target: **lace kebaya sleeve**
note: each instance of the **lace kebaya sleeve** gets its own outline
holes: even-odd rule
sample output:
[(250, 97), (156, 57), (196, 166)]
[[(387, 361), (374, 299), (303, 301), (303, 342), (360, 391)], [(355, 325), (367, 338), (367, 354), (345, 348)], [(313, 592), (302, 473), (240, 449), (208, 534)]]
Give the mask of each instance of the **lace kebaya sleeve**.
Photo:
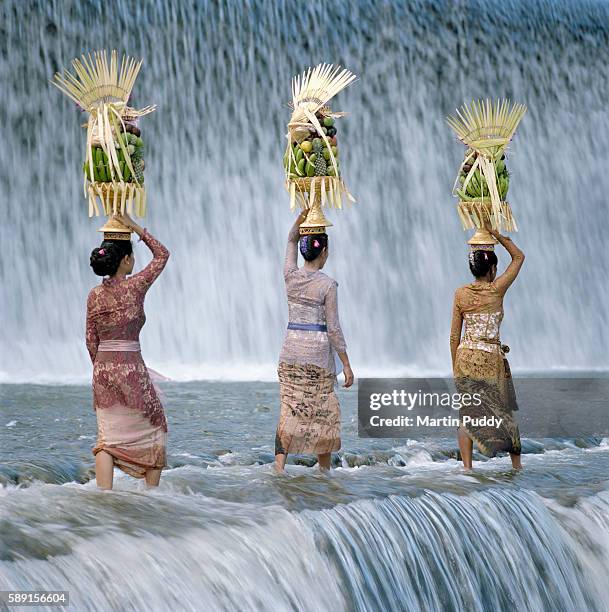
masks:
[(99, 343), (99, 337), (95, 323), (92, 314), (92, 294), (89, 295), (87, 302), (86, 329), (86, 344), (92, 363), (93, 361), (94, 364)]
[(525, 257), (523, 252), (513, 243), (511, 239), (505, 237), (501, 237), (501, 243), (511, 256), (511, 261), (503, 274), (496, 278), (493, 284), (497, 291), (503, 296), (517, 277), (524, 262)]
[(450, 335), (450, 346), (453, 369), (455, 364), (457, 349), (460, 343), (463, 319), (461, 310), (459, 303), (458, 290), (457, 290), (454, 297)]
[(347, 349), (346, 344), (340, 324), (339, 320), (337, 296), (337, 289), (338, 283), (333, 280), (325, 298), (325, 310), (328, 335), (332, 348), (338, 353), (344, 353)]
[(153, 255), (153, 259), (143, 270), (131, 277), (131, 282), (143, 292), (147, 291), (152, 284), (158, 277), (163, 270), (169, 258), (170, 253), (166, 247), (149, 233), (148, 230), (144, 230), (141, 239), (150, 249)]
[(292, 272), (298, 269), (297, 263), (298, 253), (298, 248), (299, 230), (298, 226), (293, 226), (289, 233), (284, 263), (284, 280)]

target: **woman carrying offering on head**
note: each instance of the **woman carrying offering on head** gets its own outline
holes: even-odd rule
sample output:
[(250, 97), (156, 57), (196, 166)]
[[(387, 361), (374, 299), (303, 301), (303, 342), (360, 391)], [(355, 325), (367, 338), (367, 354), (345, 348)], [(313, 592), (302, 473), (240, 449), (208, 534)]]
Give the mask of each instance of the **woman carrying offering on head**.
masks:
[(471, 470), (473, 441), (484, 456), (493, 457), (499, 452), (509, 452), (514, 469), (521, 469), (521, 446), (518, 428), (513, 418), (512, 411), (517, 409), (509, 365), (505, 355), (510, 349), (501, 343), (499, 333), (503, 315), (503, 297), (518, 275), (525, 259), (524, 254), (510, 239), (493, 230), (488, 230), (511, 255), (511, 262), (504, 273), (496, 278), (497, 258), (493, 250), (475, 250), (469, 253), (469, 267), (475, 278), (474, 282), (457, 289), (455, 293), (450, 339), (453, 372), (458, 391), (463, 394), (478, 394), (479, 400), (473, 399), (471, 405), (461, 407), (458, 440), (464, 467)]
[(158, 486), (162, 470), (165, 466), (167, 426), (163, 408), (140, 352), (139, 333), (145, 322), (144, 301), (147, 291), (163, 270), (169, 257), (169, 251), (145, 229), (136, 224), (128, 215), (118, 217), (119, 221), (137, 234), (153, 253), (153, 259), (142, 271), (131, 276), (135, 261), (131, 240), (104, 240), (99, 248), (94, 249), (90, 258), (90, 264), (95, 274), (105, 277), (101, 284), (90, 290), (87, 303), (86, 342), (93, 365), (93, 396), (98, 425), (97, 442), (93, 450), (96, 461), (96, 478), (99, 488), (112, 489), (114, 465), (135, 478), (144, 478), (148, 486)]
[(289, 232), (284, 268), (284, 274), (289, 312), (289, 322), (280, 356), (278, 370), (280, 385), (280, 416), (275, 441), (275, 467), (278, 472), (283, 472), (288, 453), (311, 453), (317, 455), (320, 469), (330, 470), (332, 452), (340, 449), (340, 406), (334, 389), (337, 373), (336, 361), (340, 360), (345, 377), (344, 388), (353, 385), (353, 377), (339, 320), (337, 300), (337, 282), (321, 271), (328, 258), (328, 237), (326, 233), (308, 234), (300, 237), (300, 251), (306, 263), (299, 269), (297, 263), (299, 228), (307, 216), (303, 211)]

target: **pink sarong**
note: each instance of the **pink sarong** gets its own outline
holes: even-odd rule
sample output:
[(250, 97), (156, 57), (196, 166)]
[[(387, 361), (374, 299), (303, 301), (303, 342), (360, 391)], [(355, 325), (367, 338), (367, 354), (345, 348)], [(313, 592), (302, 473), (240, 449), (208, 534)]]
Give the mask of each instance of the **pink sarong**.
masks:
[[(148, 469), (161, 469), (165, 466), (166, 456), (166, 426), (165, 419), (160, 401), (164, 396), (154, 381), (169, 379), (147, 368), (139, 357), (135, 363), (113, 363), (105, 360), (110, 357), (109, 353), (136, 353), (141, 351), (139, 341), (121, 340), (102, 340), (98, 347), (98, 356), (94, 370), (94, 395), (104, 400), (95, 403), (98, 423), (98, 438), (94, 450), (94, 454), (102, 450), (112, 455), (116, 466), (130, 475), (141, 478)], [(153, 414), (148, 414), (138, 406), (141, 395), (139, 391), (134, 393), (134, 389), (142, 389), (146, 406), (154, 402), (153, 397), (146, 399), (146, 385), (152, 386), (157, 397), (157, 407)], [(142, 383), (135, 383), (138, 378)]]

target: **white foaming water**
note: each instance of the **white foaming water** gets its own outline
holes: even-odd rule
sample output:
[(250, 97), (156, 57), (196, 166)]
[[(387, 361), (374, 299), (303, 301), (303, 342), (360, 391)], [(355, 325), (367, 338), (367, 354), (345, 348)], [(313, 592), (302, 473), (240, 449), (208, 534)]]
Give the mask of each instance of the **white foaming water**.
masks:
[[(240, 505), (228, 504), (194, 495), (178, 495), (175, 502), (161, 494), (140, 494), (139, 498), (127, 493), (100, 493), (89, 487), (62, 486), (63, 491), (52, 491), (48, 484), (13, 493), (2, 510), (13, 509), (28, 498), (56, 519), (71, 524), (72, 531), (52, 534), (42, 525), (31, 528), (32, 513), (25, 510), (11, 519), (17, 537), (22, 536), (20, 552), (3, 549), (0, 558), (0, 589), (26, 589), (33, 585), (40, 589), (55, 589), (62, 584), (70, 593), (71, 605), (80, 610), (284, 610), (295, 609), (314, 612), (325, 608), (337, 610), (346, 609), (336, 576), (328, 560), (316, 549), (312, 531), (302, 528), (299, 519), (277, 506), (256, 511)], [(159, 525), (158, 533), (152, 533), (130, 513), (151, 515)], [(65, 505), (68, 495), (79, 509), (76, 513)], [(38, 530), (39, 544), (27, 534)], [(100, 516), (109, 521), (107, 525), (99, 524)], [(60, 508), (53, 508), (53, 500)], [(113, 524), (123, 514), (118, 524)]]
[[(277, 363), (249, 363), (213, 364), (187, 365), (168, 362), (160, 362), (152, 361), (146, 358), (148, 365), (161, 373), (173, 382), (206, 381), (234, 382), (241, 381), (254, 381), (273, 382), (277, 381)], [(0, 372), (0, 383), (20, 384), (60, 385), (76, 385), (91, 384), (91, 372), (79, 372), (77, 376), (72, 375), (45, 373), (31, 371), (14, 374)], [(357, 378), (391, 377), (395, 378), (406, 377), (414, 378), (423, 377), (448, 377), (450, 372), (430, 369), (422, 369), (415, 366), (387, 367), (362, 366), (356, 372)]]
[[(168, 363), (167, 373), (177, 378), (272, 378), (287, 318), (281, 269), (285, 238), (291, 221), (281, 168), (290, 76), (319, 61), (342, 63), (358, 74), (361, 80), (339, 95), (334, 108), (351, 111), (338, 125), (344, 175), (359, 203), (351, 210), (333, 213), (328, 273), (339, 280), (341, 318), (355, 369), (449, 371), (448, 333), (453, 288), (468, 281), (465, 241), (450, 192), (462, 152), (443, 120), (458, 104), (477, 96), (508, 96), (530, 106), (507, 161), (513, 174), (509, 197), (522, 230), (517, 239), (528, 255), (524, 271), (508, 297), (503, 338), (512, 348), (513, 364), (526, 369), (609, 367), (606, 309), (609, 262), (604, 243), (609, 230), (606, 202), (609, 174), (604, 170), (609, 142), (605, 102), (609, 91), (606, 63), (609, 10), (604, 1), (501, 1), (464, 3), (304, 3), (296, 12), (290, 4), (228, 1), (220, 8), (214, 3), (75, 3), (68, 11), (61, 0), (5, 1), (0, 7), (4, 44), (0, 64), (4, 79), (2, 111), (5, 145), (0, 152), (1, 215), (0, 234), (0, 381), (85, 381), (91, 376), (83, 338), (86, 294), (97, 281), (86, 264), (102, 220), (87, 220), (80, 170), (84, 147), (83, 116), (47, 80), (86, 49), (116, 48), (144, 58), (144, 67), (135, 87), (133, 105), (158, 104), (157, 113), (143, 119), (150, 211), (146, 224), (169, 246), (173, 258), (147, 299), (148, 321), (141, 340), (149, 364)], [(141, 244), (136, 249), (139, 266), (149, 257)], [(502, 267), (507, 256), (498, 249)]]
[[(67, 588), (73, 604), (78, 610), (271, 610), (528, 610), (603, 610), (608, 596), (606, 569), (609, 558), (609, 492), (604, 491), (566, 507), (530, 491), (493, 488), (464, 495), (428, 492), (414, 498), (398, 496), (362, 500), (328, 509), (291, 513), (280, 507), (229, 503), (199, 495), (168, 490), (153, 492), (99, 492), (89, 485), (34, 485), (28, 489), (0, 488), (0, 519), (10, 526), (11, 537), (3, 533), (0, 561), (0, 589)], [(12, 541), (18, 548), (6, 547)]]

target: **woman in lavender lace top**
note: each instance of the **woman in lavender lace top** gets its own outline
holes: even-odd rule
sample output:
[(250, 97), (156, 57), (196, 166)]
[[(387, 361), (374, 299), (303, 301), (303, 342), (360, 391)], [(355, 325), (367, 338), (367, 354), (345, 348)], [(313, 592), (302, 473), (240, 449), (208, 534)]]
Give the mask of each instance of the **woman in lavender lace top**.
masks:
[(306, 262), (300, 269), (297, 264), (300, 225), (306, 217), (303, 212), (295, 222), (289, 233), (284, 266), (284, 274), (289, 312), (289, 322), (280, 356), (278, 370), (280, 385), (280, 415), (275, 444), (275, 463), (277, 471), (283, 471), (288, 453), (316, 453), (321, 470), (330, 468), (331, 452), (340, 449), (340, 406), (334, 389), (337, 373), (336, 362), (341, 363), (345, 378), (344, 388), (353, 385), (353, 377), (339, 320), (337, 300), (337, 282), (321, 271), (328, 258), (328, 234), (307, 235), (300, 238), (300, 250)]

